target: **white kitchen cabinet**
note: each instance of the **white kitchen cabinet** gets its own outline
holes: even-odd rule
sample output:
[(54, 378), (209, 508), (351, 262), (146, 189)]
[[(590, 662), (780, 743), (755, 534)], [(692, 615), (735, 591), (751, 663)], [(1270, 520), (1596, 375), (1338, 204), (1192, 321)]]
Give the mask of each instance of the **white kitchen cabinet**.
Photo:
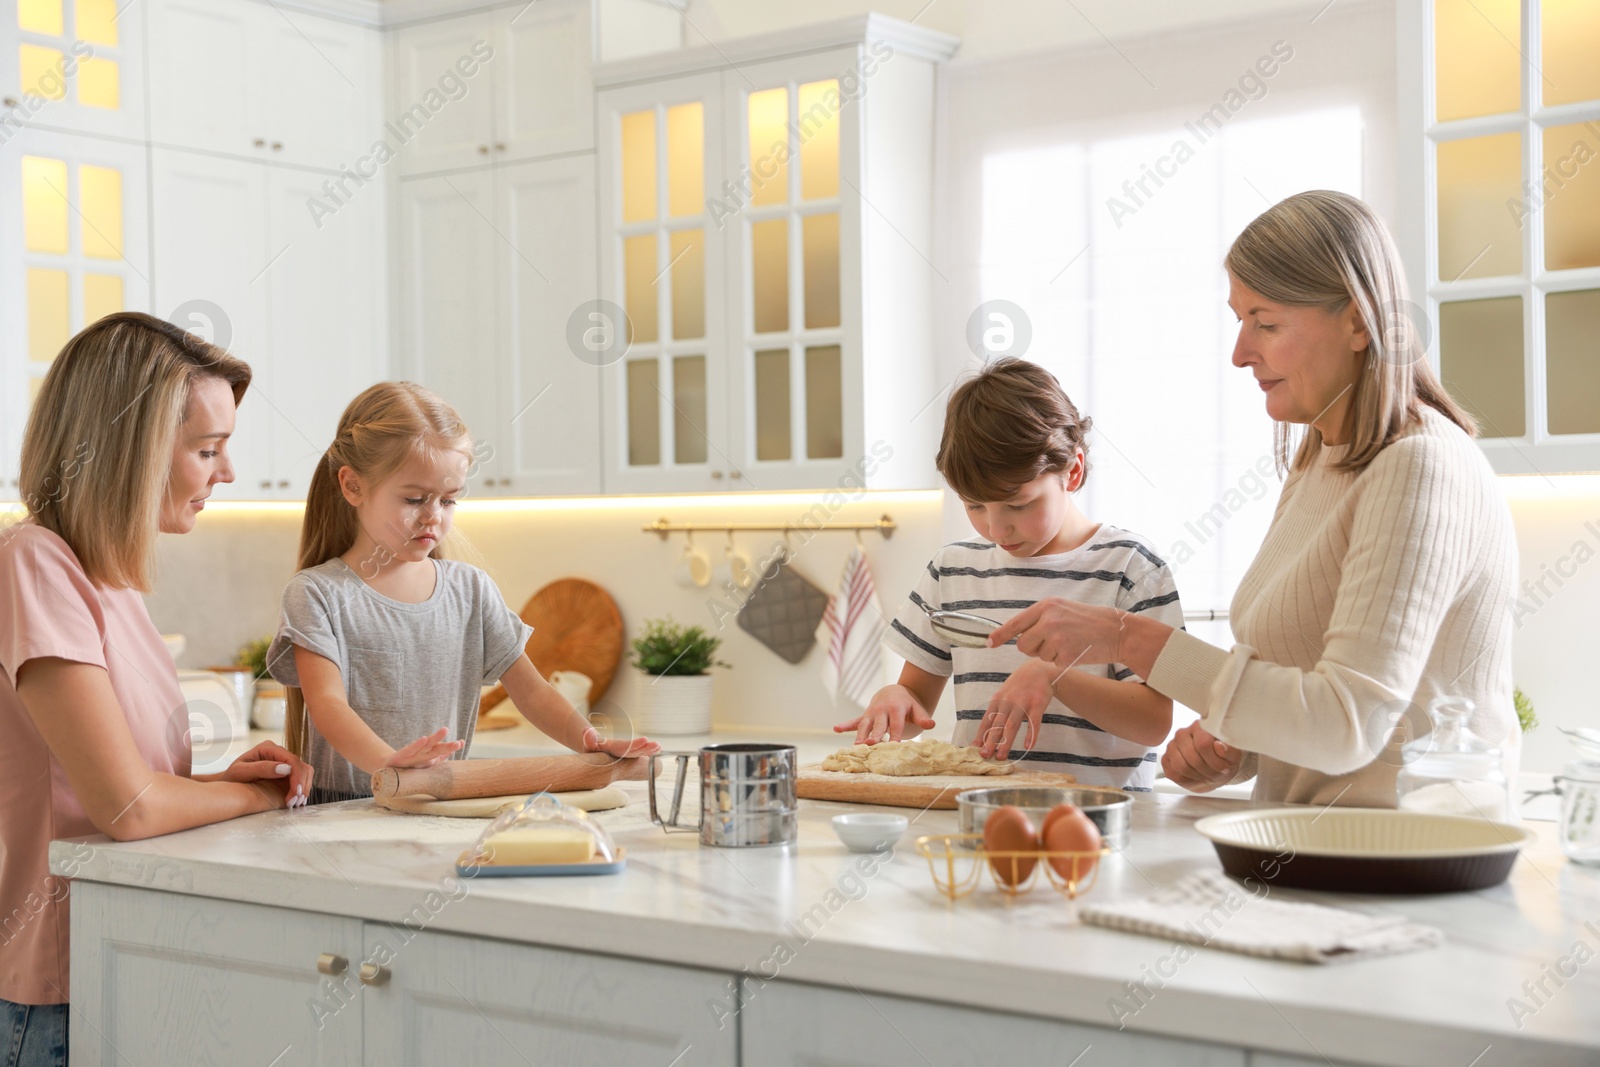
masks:
[[(124, 1063), (186, 1065), (271, 1063), (278, 1067), (343, 1067), (362, 1063), (364, 988), (352, 972), (362, 958), (363, 926), (360, 920), (217, 900), (198, 901), (184, 893), (187, 873), (165, 869), (160, 860), (150, 860), (145, 875), (152, 889), (115, 888), (82, 881), (73, 884), (72, 1064), (76, 1067), (113, 1067)], [(319, 962), (327, 955), (325, 967), (335, 974), (319, 973)]]
[(594, 149), (594, 99), (591, 70), (594, 47), (594, 5), (588, 0), (544, 0), (536, 4), (520, 4), (494, 12), (497, 55), (493, 71), (496, 160), (501, 163)]
[(320, 174), (280, 166), (267, 169), (267, 229), (270, 266), (256, 284), (266, 286), (268, 295), (267, 339), (272, 395), (261, 395), (270, 408), (272, 475), (276, 495), (304, 500), (313, 472), (335, 434), (340, 414), (357, 393), (387, 376), (387, 320), (384, 287), (387, 250), (384, 188), (376, 183), (357, 192), (332, 215), (313, 216), (307, 205), (326, 179)]
[(593, 294), (593, 156), (578, 156), (405, 181), (400, 184), (401, 325), (400, 372), (438, 392), (457, 409), (472, 431), (479, 457), (469, 491), (485, 496), (593, 494), (600, 490), (599, 370), (573, 355), (566, 330), (572, 313)]
[(386, 967), (380, 983), (369, 988), (365, 1000), (365, 1063), (390, 1067), (428, 1067), (448, 1063), (467, 1063), (484, 1067), (524, 1067), (528, 1064), (605, 1064), (609, 1067), (692, 1067), (736, 1064), (738, 1055), (734, 1027), (719, 1030), (707, 1005), (724, 995), (728, 979), (723, 975), (652, 963), (413, 930), (409, 927), (368, 923), (364, 959)]
[(401, 173), (413, 175), (583, 151), (593, 148), (593, 93), (590, 79), (594, 18), (590, 0), (549, 0), (403, 27), (392, 32), (389, 46), (393, 72), (387, 118), (390, 126), (407, 138), (400, 152)]
[(605, 490), (611, 494), (718, 490), (738, 474), (730, 442), (728, 391), (730, 345), (724, 299), (728, 245), (707, 215), (707, 191), (724, 168), (721, 75), (703, 73), (610, 89), (601, 94), (602, 137), (607, 148), (600, 153), (600, 294), (624, 315), (623, 321), (604, 324), (613, 338), (610, 349), (595, 354), (604, 371)]
[(10, 326), (0, 336), (0, 498), (16, 499), (20, 444), (31, 401), (57, 353), (76, 332), (107, 313), (123, 310), (151, 310), (147, 148), (141, 145), (34, 128), (13, 134), (0, 158), (0, 321)]
[(592, 299), (597, 275), (594, 239), (594, 155), (583, 155), (495, 168), (498, 225), (506, 238), (495, 246), (502, 272), (497, 288), (504, 293), (500, 329), (504, 371), (494, 439), (500, 495), (578, 495), (599, 493), (601, 485), (600, 367), (575, 355), (568, 334), (569, 321), (581, 304)]
[(157, 148), (152, 150), (152, 194), (156, 313), (229, 350), (252, 365), (253, 380), (239, 408), (235, 430), (226, 447), (236, 475), (233, 483), (216, 485), (212, 495), (218, 499), (265, 499), (272, 489), (271, 396), (274, 390), (267, 338), (267, 286), (254, 284), (269, 266), (271, 255), (263, 215), (266, 202), (266, 169), (260, 164), (204, 154)]
[(381, 38), (378, 30), (253, 0), (152, 0), (150, 7), (150, 130), (154, 143), (331, 170), (357, 163), (384, 134), (381, 117)]
[[(395, 375), (421, 383), (441, 395), (456, 409), (478, 442), (491, 444), (495, 438), (502, 363), (498, 319), (497, 250), (504, 240), (493, 224), (495, 210), (492, 171), (406, 180), (399, 183), (399, 286), (396, 303), (399, 341)], [(470, 494), (493, 494), (490, 478), (498, 481), (498, 457), (483, 450), (469, 483)]]
[(1600, 150), (1600, 82), (1593, 77), (1600, 27), (1588, 5), (1536, 0), (1493, 8), (1404, 0), (1397, 5), (1401, 209), (1397, 214), (1397, 239), (1406, 260), (1415, 305), (1405, 316), (1451, 393), (1479, 422), (1479, 444), (1498, 473), (1545, 474), (1600, 471), (1600, 360), (1595, 357), (1595, 336), (1600, 327), (1600, 218), (1583, 172)]
[[(939, 419), (927, 409), (938, 397), (929, 331), (939, 276), (931, 261), (934, 104), (936, 65), (954, 51), (955, 40), (877, 15), (599, 67), (601, 297), (625, 309), (633, 343), (606, 371), (607, 491), (830, 489), (859, 483), (872, 488), (931, 488)], [(680, 148), (689, 105), (701, 108), (704, 144), (694, 158)], [(693, 330), (678, 329), (683, 311), (693, 310)], [(680, 373), (701, 348), (707, 357)]]
[(9, 4), (0, 19), (0, 132), (0, 144), (18, 127), (34, 127), (143, 140), (145, 116), (144, 12), (140, 6), (62, 0), (35, 0), (26, 4)]
[(304, 499), (312, 470), (333, 435), (339, 413), (355, 394), (384, 375), (382, 188), (374, 185), (358, 192), (337, 213), (314, 220), (305, 200), (316, 193), (323, 175), (211, 155), (159, 148), (153, 150), (156, 303), (161, 312), (251, 362), (254, 375), (229, 446), (236, 481), (214, 490), (218, 499)]
[(494, 66), (505, 58), (503, 50), (495, 47), (495, 15), (482, 12), (398, 28), (387, 33), (390, 72), (385, 127), (397, 146), (400, 174), (407, 175), (456, 170), (492, 162), (494, 147)]
[(998, 1062), (1066, 1064), (1137, 1064), (1141, 1067), (1245, 1067), (1247, 1054), (1243, 1050), (1021, 1016), (1012, 1016), (859, 991), (847, 991), (783, 982), (760, 983), (745, 979), (741, 1015), (741, 1067), (877, 1067), (889, 1063), (924, 1063), (947, 1067), (981, 1067)]

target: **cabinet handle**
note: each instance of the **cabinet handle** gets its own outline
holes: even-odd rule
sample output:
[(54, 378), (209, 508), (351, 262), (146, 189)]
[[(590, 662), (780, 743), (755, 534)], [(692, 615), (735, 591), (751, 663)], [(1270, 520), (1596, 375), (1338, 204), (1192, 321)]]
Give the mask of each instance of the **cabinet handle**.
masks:
[(494, 146), (496, 152), (501, 152), (506, 151), (506, 147), (504, 143), (497, 142)]
[(265, 146), (266, 142), (264, 138), (254, 138), (253, 143), (254, 147), (260, 148)]
[(742, 478), (742, 473), (738, 470), (734, 470), (730, 472), (729, 477), (736, 480)]
[(723, 472), (719, 470), (714, 470), (710, 472), (713, 480), (721, 480), (723, 477)]
[(274, 141), (271, 146), (272, 151), (280, 151), (283, 146), (282, 142)]
[(9, 109), (14, 108), (18, 106), (18, 100), (13, 97), (7, 96), (0, 103), (3, 103), (3, 106)]
[(289, 480), (283, 479), (278, 482), (278, 488), (285, 489), (289, 488), (291, 484)]
[(349, 961), (344, 957), (330, 953), (323, 953), (318, 957), (317, 968), (319, 973), (330, 976), (336, 976), (343, 973), (347, 970)]
[(490, 150), (489, 145), (479, 145), (478, 150), (481, 155), (485, 155), (489, 154)]
[(265, 489), (269, 489), (273, 486), (270, 480), (262, 480), (260, 484), (260, 488)]
[(365, 985), (372, 986), (383, 985), (390, 979), (390, 973), (388, 969), (371, 962), (361, 963), (358, 973), (359, 980)]

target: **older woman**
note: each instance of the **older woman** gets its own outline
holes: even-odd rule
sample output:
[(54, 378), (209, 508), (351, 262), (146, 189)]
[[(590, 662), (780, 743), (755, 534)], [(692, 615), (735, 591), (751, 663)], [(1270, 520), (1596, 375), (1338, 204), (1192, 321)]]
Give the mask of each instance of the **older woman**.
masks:
[(21, 459), (21, 488), (28, 515), (0, 533), (0, 894), (0, 916), (5, 916), (0, 991), (6, 1065), (66, 1064), (69, 930), (67, 882), (48, 870), (49, 840), (101, 832), (121, 841), (153, 836), (300, 803), (310, 794), (311, 769), (278, 745), (260, 744), (217, 776), (192, 776), (187, 711), (171, 659), (143, 604), (157, 534), (189, 532), (214, 485), (233, 480), (226, 445), (251, 374), (247, 364), (167, 323), (140, 313), (104, 317), (68, 342), (45, 379), (25, 431)]
[[(1440, 695), (1467, 697), (1477, 705), (1471, 728), (1503, 748), (1512, 774), (1520, 747), (1512, 701), (1510, 612), (1516, 570), (1514, 528), (1488, 464), (1473, 443), (1474, 423), (1447, 395), (1410, 330), (1401, 262), (1384, 225), (1364, 203), (1343, 194), (1321, 191), (1292, 196), (1258, 217), (1238, 237), (1226, 257), (1232, 309), (1242, 324), (1231, 362), (1254, 375), (1277, 426), (1278, 460), (1288, 473), (1272, 524), (1230, 606), (1236, 644), (1227, 651), (1143, 616), (1052, 599), (1026, 609), (990, 637), (995, 645), (1016, 637), (1020, 651), (1058, 664), (1124, 662), (1154, 689), (1200, 712), (1201, 720), (1175, 735), (1162, 760), (1168, 777), (1199, 792), (1255, 776), (1255, 798), (1280, 802), (1394, 807), (1399, 764), (1392, 727), (1405, 715), (1409, 726)], [(1289, 423), (1310, 427), (1291, 451)]]

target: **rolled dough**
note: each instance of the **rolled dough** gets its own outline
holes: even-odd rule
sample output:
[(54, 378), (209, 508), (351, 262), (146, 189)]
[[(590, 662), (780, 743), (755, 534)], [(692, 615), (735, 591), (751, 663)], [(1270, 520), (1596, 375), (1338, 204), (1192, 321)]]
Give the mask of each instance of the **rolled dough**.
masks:
[[(401, 813), (472, 818), (492, 818), (508, 807), (519, 807), (527, 798), (526, 794), (519, 795), (449, 800), (440, 800), (424, 795), (394, 797), (376, 801), (382, 806)], [(618, 786), (614, 784), (597, 790), (574, 791), (550, 794), (566, 805), (586, 811), (602, 811), (623, 807), (627, 802), (627, 794)]]
[(899, 777), (933, 775), (978, 776), (1012, 774), (1011, 763), (984, 759), (976, 747), (958, 747), (944, 741), (929, 740), (925, 741), (887, 741), (872, 745), (860, 744), (841, 749), (821, 762), (824, 770), (856, 774), (869, 773)]

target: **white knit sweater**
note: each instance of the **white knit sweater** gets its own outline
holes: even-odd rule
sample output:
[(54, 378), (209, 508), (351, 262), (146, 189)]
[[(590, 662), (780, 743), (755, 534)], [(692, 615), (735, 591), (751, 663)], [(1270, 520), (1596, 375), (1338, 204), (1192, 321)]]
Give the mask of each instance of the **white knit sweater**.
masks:
[(1466, 696), (1477, 704), (1471, 729), (1506, 752), (1507, 773), (1514, 774), (1520, 749), (1511, 673), (1512, 612), (1517, 566), (1513, 521), (1487, 462), (1469, 437), (1440, 413), (1424, 407), (1422, 419), (1356, 475), (1329, 469), (1349, 449), (1326, 445), (1309, 466), (1287, 478), (1271, 526), (1231, 605), (1235, 648), (1227, 652), (1182, 632), (1173, 633), (1147, 681), (1153, 688), (1200, 712), (1205, 730), (1250, 753), (1240, 778), (1256, 773), (1256, 800), (1393, 808), (1400, 755), (1383, 741), (1409, 701), (1422, 724), (1430, 702), (1442, 695)]

